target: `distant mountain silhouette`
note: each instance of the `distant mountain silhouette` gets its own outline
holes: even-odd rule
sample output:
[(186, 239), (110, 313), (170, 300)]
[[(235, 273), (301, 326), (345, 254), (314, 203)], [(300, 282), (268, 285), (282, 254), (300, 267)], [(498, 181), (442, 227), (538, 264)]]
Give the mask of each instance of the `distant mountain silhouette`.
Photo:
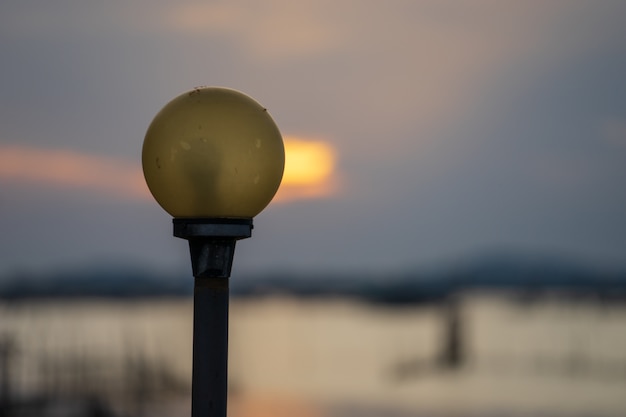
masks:
[(124, 265), (110, 266), (92, 265), (94, 266), (42, 273), (19, 273), (0, 281), (0, 298), (9, 299), (32, 298), (56, 298), (109, 297), (116, 298), (131, 297), (186, 296), (193, 294), (193, 281), (182, 277), (177, 277), (152, 271), (148, 269)]
[[(418, 303), (439, 301), (462, 291), (473, 290), (493, 290), (514, 292), (528, 298), (547, 294), (574, 297), (595, 297), (605, 300), (626, 300), (626, 268), (620, 271), (596, 269), (553, 258), (497, 254), (460, 262), (452, 262), (425, 270), (416, 269), (402, 273), (380, 273), (371, 275), (286, 273), (240, 276), (231, 278), (231, 294), (236, 297), (254, 297), (283, 294), (299, 297), (349, 297), (377, 303), (392, 304)], [(138, 297), (191, 296), (193, 292), (193, 279), (182, 274), (175, 276), (171, 274), (156, 273), (146, 268), (124, 266), (110, 267), (92, 266), (88, 268), (80, 268), (37, 274), (19, 274), (0, 280), (0, 298), (6, 299), (67, 297)]]
[(512, 292), (527, 300), (544, 295), (622, 301), (626, 299), (626, 268), (619, 270), (588, 267), (575, 262), (546, 256), (517, 255), (508, 253), (496, 253), (466, 260), (446, 263), (434, 268), (411, 270), (399, 273), (394, 272), (373, 274), (365, 276), (333, 275), (316, 276), (303, 274), (283, 274), (234, 280), (231, 286), (234, 294), (241, 296), (261, 296), (279, 293), (303, 297), (349, 297), (382, 304), (409, 304), (440, 301), (463, 291), (475, 290)]

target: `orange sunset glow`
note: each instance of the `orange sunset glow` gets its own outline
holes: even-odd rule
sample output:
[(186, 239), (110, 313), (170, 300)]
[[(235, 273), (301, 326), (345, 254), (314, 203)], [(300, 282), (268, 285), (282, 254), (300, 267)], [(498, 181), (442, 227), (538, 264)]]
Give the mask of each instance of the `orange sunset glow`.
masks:
[(284, 139), (286, 156), (285, 167), (282, 183), (277, 195), (278, 201), (306, 198), (318, 198), (332, 195), (337, 190), (338, 184), (336, 161), (337, 163), (337, 153), (334, 147), (326, 141), (320, 140), (310, 140), (287, 135)]
[[(71, 150), (57, 150), (15, 145), (0, 145), (0, 181), (24, 184), (42, 185), (102, 193), (128, 199), (151, 199), (143, 175), (139, 161), (134, 163), (127, 159), (83, 153)], [(317, 140), (313, 141), (290, 137), (285, 137), (286, 165), (282, 183), (275, 200), (281, 202), (304, 198), (317, 198), (331, 195), (336, 188), (336, 151), (326, 142)]]
[(88, 190), (96, 192), (101, 192), (125, 198), (146, 198), (150, 196), (139, 165), (120, 158), (91, 155), (69, 150), (57, 150), (11, 145), (0, 146), (0, 181), (53, 186), (64, 188)]

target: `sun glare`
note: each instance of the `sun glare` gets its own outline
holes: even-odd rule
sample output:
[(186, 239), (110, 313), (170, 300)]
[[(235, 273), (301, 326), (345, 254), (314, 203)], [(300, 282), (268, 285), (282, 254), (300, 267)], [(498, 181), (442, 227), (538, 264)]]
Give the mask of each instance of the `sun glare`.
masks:
[(328, 142), (321, 140), (309, 140), (298, 137), (284, 136), (286, 158), (285, 163), (285, 169), (281, 186), (277, 197), (279, 201), (303, 198), (317, 198), (331, 195), (337, 188), (336, 162), (337, 156), (335, 148)]

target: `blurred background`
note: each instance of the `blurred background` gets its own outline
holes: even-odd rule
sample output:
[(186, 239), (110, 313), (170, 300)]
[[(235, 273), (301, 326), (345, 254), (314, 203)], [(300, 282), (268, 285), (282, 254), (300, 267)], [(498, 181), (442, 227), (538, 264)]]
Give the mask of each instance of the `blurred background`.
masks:
[(73, 1), (39, 2), (4, 0), (0, 5), (0, 381), (0, 416), (176, 416), (189, 414), (191, 362), (191, 272), (186, 242), (172, 237), (170, 217), (151, 199), (141, 173), (140, 156), (144, 133), (155, 114), (173, 97), (198, 85), (226, 86), (246, 92), (266, 107), (284, 134), (287, 156), (285, 179), (274, 202), (255, 219), (254, 237), (239, 243), (231, 280), (230, 413), (236, 417), (289, 416), (620, 416), (626, 413), (626, 237), (626, 3), (619, 1), (355, 1), (145, 1), (90, 4)]

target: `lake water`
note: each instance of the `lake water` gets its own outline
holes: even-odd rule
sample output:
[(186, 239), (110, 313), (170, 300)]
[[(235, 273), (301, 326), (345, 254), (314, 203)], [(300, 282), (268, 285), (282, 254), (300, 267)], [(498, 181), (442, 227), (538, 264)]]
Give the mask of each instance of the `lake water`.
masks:
[[(512, 298), (493, 294), (465, 294), (453, 303), (424, 306), (383, 307), (342, 299), (311, 299), (273, 298), (232, 300), (230, 315), (230, 415), (237, 417), (323, 416), (336, 417), (366, 416), (626, 416), (626, 305), (591, 302), (568, 302), (554, 298), (520, 302)], [(165, 417), (188, 415), (191, 368), (192, 302), (188, 299), (136, 301), (86, 300), (8, 303), (0, 304), (0, 345), (11, 397), (23, 402), (41, 395), (60, 398), (98, 397), (124, 415)]]

